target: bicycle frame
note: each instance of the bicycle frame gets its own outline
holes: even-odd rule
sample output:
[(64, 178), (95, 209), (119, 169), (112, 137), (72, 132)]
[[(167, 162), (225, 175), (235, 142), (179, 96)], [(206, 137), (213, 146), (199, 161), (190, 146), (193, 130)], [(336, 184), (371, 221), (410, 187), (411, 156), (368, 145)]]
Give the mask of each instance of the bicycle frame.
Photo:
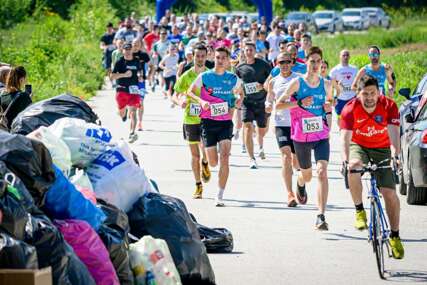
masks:
[[(383, 210), (378, 189), (375, 177), (371, 174), (370, 183), (370, 188), (368, 194), (368, 198), (370, 199), (371, 203), (376, 203), (378, 207), (380, 216), (382, 233), (383, 233), (382, 239), (383, 241), (387, 241), (389, 237), (390, 232), (388, 223), (386, 219), (386, 217)], [(369, 240), (367, 241), (371, 242), (372, 240), (373, 231), (372, 226), (372, 221), (370, 218), (369, 227)]]

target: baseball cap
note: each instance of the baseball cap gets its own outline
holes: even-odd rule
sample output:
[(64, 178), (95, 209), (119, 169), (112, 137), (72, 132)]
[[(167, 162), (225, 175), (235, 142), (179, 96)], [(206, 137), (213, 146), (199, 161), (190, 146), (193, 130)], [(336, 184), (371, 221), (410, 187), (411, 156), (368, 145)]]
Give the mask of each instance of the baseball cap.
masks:
[(130, 43), (126, 43), (123, 45), (123, 49), (131, 49), (132, 48), (132, 44)]

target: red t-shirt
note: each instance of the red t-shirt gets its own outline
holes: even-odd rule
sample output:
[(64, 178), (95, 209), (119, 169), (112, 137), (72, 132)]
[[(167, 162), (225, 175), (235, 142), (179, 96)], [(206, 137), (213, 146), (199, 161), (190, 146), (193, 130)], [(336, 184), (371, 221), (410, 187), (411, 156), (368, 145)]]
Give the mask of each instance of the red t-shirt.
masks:
[(146, 45), (147, 51), (150, 52), (151, 52), (152, 47), (154, 43), (158, 41), (160, 38), (159, 36), (152, 32), (150, 32), (144, 37), (144, 41)]
[(341, 114), (340, 128), (352, 131), (352, 142), (353, 142), (367, 148), (386, 148), (390, 147), (390, 142), (387, 130), (387, 125), (394, 125), (398, 126), (400, 125), (398, 108), (395, 102), (385, 96), (380, 96), (377, 103), (376, 109), (370, 114), (366, 112), (358, 98), (356, 98), (347, 103)]

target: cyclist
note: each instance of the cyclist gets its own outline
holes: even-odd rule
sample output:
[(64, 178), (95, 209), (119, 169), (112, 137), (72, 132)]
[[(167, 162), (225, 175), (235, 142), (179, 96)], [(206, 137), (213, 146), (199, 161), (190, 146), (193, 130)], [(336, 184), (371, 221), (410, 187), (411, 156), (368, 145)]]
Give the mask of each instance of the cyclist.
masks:
[[(201, 180), (201, 177), (206, 184), (210, 179), (211, 175), (203, 146), (200, 142), (201, 138), (200, 114), (201, 108), (200, 104), (189, 96), (185, 95), (199, 74), (207, 70), (205, 64), (207, 56), (207, 48), (202, 44), (197, 44), (193, 50), (194, 66), (180, 76), (174, 87), (181, 107), (185, 108), (183, 130), (184, 139), (187, 140), (190, 148), (192, 158), (191, 162), (193, 174), (196, 181), (196, 189), (193, 195), (193, 199), (202, 199), (203, 187)], [(195, 95), (200, 96), (199, 91)], [(202, 161), (199, 159), (202, 153)], [(200, 165), (202, 165), (202, 170), (201, 172)]]
[[(316, 220), (315, 227), (319, 230), (328, 230), (328, 225), (324, 216), (328, 195), (328, 183), (327, 170), (330, 153), (329, 135), (331, 123), (331, 115), (332, 107), (330, 103), (333, 99), (332, 94), (331, 82), (319, 76), (323, 53), (321, 49), (317, 47), (313, 47), (308, 50), (306, 59), (307, 65), (307, 74), (297, 78), (291, 82), (283, 95), (277, 100), (276, 109), (290, 108), (291, 118), (291, 138), (293, 139), (295, 151), (300, 167), (300, 171), (297, 181), (297, 199), (300, 204), (306, 204), (307, 200), (306, 183), (310, 182), (312, 178), (311, 152), (313, 149), (317, 167), (318, 181), (318, 205), (319, 213)], [(287, 102), (290, 98), (293, 102)], [(297, 96), (293, 96), (295, 92)]]
[(256, 169), (257, 165), (254, 154), (253, 131), (254, 133), (253, 121), (256, 121), (259, 132), (260, 145), (259, 146), (259, 155), (261, 159), (265, 159), (265, 153), (263, 147), (263, 138), (266, 132), (267, 120), (265, 109), (265, 103), (267, 92), (264, 90), (263, 85), (270, 74), (271, 68), (270, 64), (263, 59), (255, 58), (256, 50), (255, 42), (245, 42), (244, 52), (246, 60), (237, 66), (236, 71), (236, 75), (242, 80), (243, 84), (244, 98), (242, 106), (242, 120), (244, 124), (244, 138), (246, 147), (250, 160), (250, 169)]
[(382, 64), (380, 59), (381, 52), (379, 46), (370, 46), (368, 51), (368, 55), (371, 63), (367, 65), (360, 69), (353, 83), (352, 89), (356, 91), (358, 82), (362, 76), (366, 74), (376, 78), (382, 95), (386, 95), (385, 82), (387, 79), (388, 85), (388, 90), (387, 95), (389, 98), (393, 98), (395, 90), (396, 83), (391, 65), (389, 64)]
[(349, 64), (350, 56), (350, 52), (345, 49), (340, 52), (340, 64), (334, 67), (330, 72), (330, 76), (332, 80), (334, 88), (336, 92), (335, 96), (336, 100), (335, 111), (337, 115), (338, 119), (338, 127), (340, 124), (340, 117), (343, 107), (352, 99), (356, 96), (355, 91), (351, 89), (354, 80), (358, 70), (355, 66)]
[[(381, 95), (378, 82), (376, 78), (365, 74), (360, 80), (358, 86), (358, 95), (344, 107), (341, 117), (341, 134), (343, 146), (343, 155), (349, 170), (355, 169), (359, 169), (370, 161), (376, 164), (393, 157), (397, 159), (400, 152), (400, 125), (398, 108), (396, 104), (393, 100)], [(400, 203), (395, 188), (395, 182), (390, 168), (378, 170), (375, 175), (379, 189), (384, 198), (387, 213), (391, 227), (390, 242), (393, 258), (400, 259), (404, 257), (404, 249), (399, 236)], [(350, 173), (348, 177), (351, 194), (356, 210), (356, 216), (355, 227), (360, 230), (367, 229), (367, 219), (362, 200), (362, 186), (360, 173)]]
[[(295, 152), (293, 142), (291, 136), (291, 122), (289, 110), (276, 110), (274, 115), (275, 123), (275, 132), (277, 141), (282, 157), (282, 178), (288, 193), (288, 207), (294, 207), (297, 205), (295, 196), (292, 190), (292, 165), (297, 166)], [(281, 96), (289, 85), (292, 80), (298, 77), (297, 73), (292, 73), (291, 68), (294, 61), (293, 61), (290, 53), (286, 52), (278, 54), (277, 61), (281, 71), (279, 75), (271, 80), (268, 85), (268, 95), (266, 103), (266, 112), (271, 113), (273, 102)]]
[[(240, 104), (242, 91), (240, 79), (234, 74), (226, 70), (230, 64), (230, 53), (228, 49), (224, 47), (216, 48), (215, 55), (215, 68), (199, 75), (193, 84), (189, 95), (200, 103), (202, 110), (200, 115), (201, 119), (202, 139), (207, 151), (208, 162), (211, 167), (218, 165), (218, 155), (217, 144), (219, 144), (220, 155), (219, 162), (220, 163), (218, 184), (219, 190), (215, 199), (215, 205), (220, 207), (224, 205), (223, 196), (229, 175), (229, 160), (233, 130), (232, 116), (236, 103), (236, 99), (235, 95), (239, 95), (238, 104)], [(200, 97), (193, 94), (200, 92)]]

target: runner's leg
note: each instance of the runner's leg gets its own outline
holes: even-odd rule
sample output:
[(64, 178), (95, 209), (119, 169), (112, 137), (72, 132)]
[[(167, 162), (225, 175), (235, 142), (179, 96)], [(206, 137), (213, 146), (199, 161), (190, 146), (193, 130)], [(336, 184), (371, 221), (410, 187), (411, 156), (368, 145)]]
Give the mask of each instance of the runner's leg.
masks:
[(229, 159), (231, 148), (231, 141), (229, 140), (223, 140), (219, 142), (220, 154), (220, 161), (219, 176), (218, 185), (220, 189), (225, 189), (226, 185), (229, 175)]
[(319, 214), (323, 214), (325, 213), (328, 196), (328, 182), (327, 171), (328, 161), (323, 160), (319, 160), (317, 163), (318, 186), (317, 189)]

